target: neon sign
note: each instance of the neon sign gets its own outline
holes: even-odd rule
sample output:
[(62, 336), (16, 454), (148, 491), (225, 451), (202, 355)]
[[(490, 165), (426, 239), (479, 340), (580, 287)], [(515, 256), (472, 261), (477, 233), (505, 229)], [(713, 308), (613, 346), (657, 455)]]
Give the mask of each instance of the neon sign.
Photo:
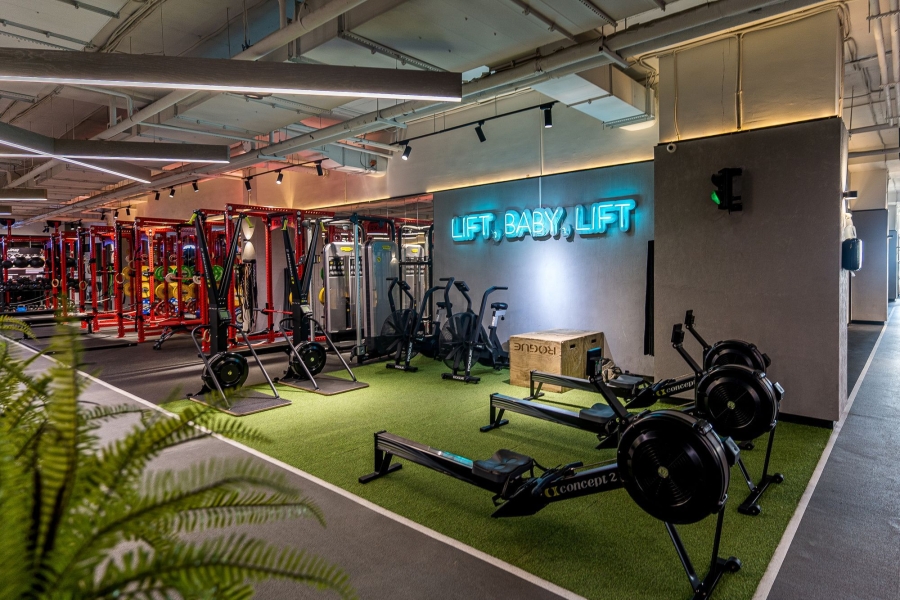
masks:
[(570, 238), (576, 233), (580, 236), (586, 236), (606, 234), (611, 228), (626, 232), (631, 230), (636, 203), (633, 199), (596, 202), (588, 206), (578, 205), (574, 206), (574, 224), (566, 223), (567, 211), (564, 207), (515, 210), (506, 210), (500, 221), (494, 213), (483, 212), (453, 217), (451, 221), (451, 236), (454, 242), (465, 242), (474, 240), (479, 237), (485, 240), (499, 241), (504, 238), (512, 240), (522, 239), (529, 234), (534, 240), (560, 236), (564, 238)]

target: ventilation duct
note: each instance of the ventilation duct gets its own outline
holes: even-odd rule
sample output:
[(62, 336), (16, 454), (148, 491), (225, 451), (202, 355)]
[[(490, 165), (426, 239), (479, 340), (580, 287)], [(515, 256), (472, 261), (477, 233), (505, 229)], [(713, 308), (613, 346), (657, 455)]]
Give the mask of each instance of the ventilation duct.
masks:
[[(319, 152), (330, 162), (323, 166), (328, 170), (357, 174), (364, 174), (379, 177), (385, 175), (389, 159), (368, 153), (358, 151), (348, 147), (332, 145), (327, 145)], [(335, 162), (339, 166), (333, 166)]]
[(535, 90), (603, 122), (608, 127), (617, 127), (634, 124), (653, 119), (655, 100), (653, 90), (637, 82), (614, 65), (605, 65), (530, 86)]

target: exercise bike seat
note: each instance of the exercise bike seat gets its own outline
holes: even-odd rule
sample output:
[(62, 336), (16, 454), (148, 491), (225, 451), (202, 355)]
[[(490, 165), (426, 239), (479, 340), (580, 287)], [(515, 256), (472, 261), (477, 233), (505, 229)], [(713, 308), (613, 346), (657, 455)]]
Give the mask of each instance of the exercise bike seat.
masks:
[(596, 403), (592, 407), (583, 409), (579, 412), (579, 417), (582, 419), (601, 424), (607, 424), (614, 420), (616, 416), (615, 413), (610, 406), (602, 403)]
[(516, 477), (532, 469), (534, 465), (534, 458), (506, 449), (500, 449), (494, 453), (490, 459), (474, 461), (472, 471), (473, 475), (497, 483), (502, 483), (511, 478)]
[(508, 308), (508, 304), (503, 302), (495, 302), (490, 305), (493, 310), (507, 310)]

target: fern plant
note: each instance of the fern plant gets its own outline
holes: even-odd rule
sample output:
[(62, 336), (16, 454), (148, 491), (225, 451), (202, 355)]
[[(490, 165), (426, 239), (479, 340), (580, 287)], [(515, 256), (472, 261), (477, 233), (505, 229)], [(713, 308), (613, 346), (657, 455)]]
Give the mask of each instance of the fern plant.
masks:
[[(246, 535), (220, 531), (240, 525), (256, 525), (283, 518), (310, 517), (325, 525), (321, 511), (288, 483), (258, 461), (206, 461), (176, 472), (147, 468), (164, 451), (219, 433), (232, 438), (253, 439), (262, 435), (234, 421), (218, 419), (211, 409), (193, 408), (176, 417), (126, 406), (110, 407), (78, 402), (86, 381), (75, 371), (78, 360), (77, 342), (71, 333), (54, 344), (58, 361), (48, 370), (37, 372), (37, 356), (22, 358), (12, 353), (8, 344), (0, 340), (0, 599), (178, 598), (245, 599), (253, 596), (253, 582), (277, 577), (336, 592), (342, 599), (356, 597), (343, 571), (298, 549), (276, 547)], [(99, 429), (106, 420), (129, 417), (138, 421), (125, 436), (108, 443), (101, 442)], [(0, 318), (0, 332), (14, 330), (29, 335), (23, 323)]]

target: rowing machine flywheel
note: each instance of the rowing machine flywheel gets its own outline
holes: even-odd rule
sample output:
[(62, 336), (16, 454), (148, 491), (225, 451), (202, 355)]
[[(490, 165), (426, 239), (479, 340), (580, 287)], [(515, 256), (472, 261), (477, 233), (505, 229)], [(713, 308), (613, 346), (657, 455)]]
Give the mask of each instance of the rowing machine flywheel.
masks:
[(740, 441), (750, 441), (772, 430), (778, 420), (779, 398), (772, 383), (761, 371), (738, 365), (728, 365), (714, 368), (702, 378), (697, 387), (697, 415), (708, 420), (713, 426), (718, 434), (731, 437)]
[[(314, 376), (321, 372), (325, 365), (326, 361), (326, 351), (323, 345), (317, 342), (311, 341), (302, 342), (295, 347), (297, 352), (311, 375)], [(307, 379), (306, 373), (291, 351), (289, 365), (290, 375), (299, 379)]]
[(222, 391), (237, 390), (243, 385), (247, 378), (249, 368), (247, 360), (240, 354), (229, 352), (224, 352), (216, 355), (210, 361), (212, 377), (208, 369), (204, 368), (201, 378), (209, 389), (215, 390), (216, 386), (213, 377), (218, 381)]
[(617, 461), (624, 486), (634, 501), (650, 515), (665, 522), (676, 524), (690, 524), (718, 512), (724, 504), (730, 479), (729, 454), (723, 442), (707, 422), (680, 411), (663, 410), (645, 414), (632, 421), (623, 433), (617, 451)]
[(771, 363), (769, 357), (761, 352), (754, 344), (740, 340), (726, 340), (715, 343), (704, 356), (704, 369), (709, 370), (716, 366), (733, 365), (742, 365), (754, 370), (765, 371)]

